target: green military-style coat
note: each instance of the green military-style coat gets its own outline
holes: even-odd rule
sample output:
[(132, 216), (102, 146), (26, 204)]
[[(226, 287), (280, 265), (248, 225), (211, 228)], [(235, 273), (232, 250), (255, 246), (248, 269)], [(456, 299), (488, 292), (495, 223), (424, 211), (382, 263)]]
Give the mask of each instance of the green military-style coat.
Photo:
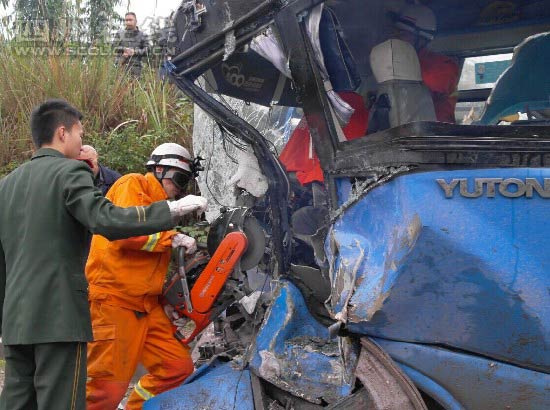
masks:
[(88, 304), (87, 286), (84, 271), (89, 231), (114, 240), (133, 236), (146, 235), (170, 229), (174, 226), (166, 201), (155, 203), (148, 207), (118, 208), (103, 197), (100, 190), (94, 187), (91, 170), (84, 162), (68, 159), (61, 153), (52, 149), (43, 148), (37, 151), (30, 162), (24, 164), (0, 181), (0, 287), (1, 325), (3, 344), (7, 345), (61, 342), (84, 342), (92, 340), (91, 322)]

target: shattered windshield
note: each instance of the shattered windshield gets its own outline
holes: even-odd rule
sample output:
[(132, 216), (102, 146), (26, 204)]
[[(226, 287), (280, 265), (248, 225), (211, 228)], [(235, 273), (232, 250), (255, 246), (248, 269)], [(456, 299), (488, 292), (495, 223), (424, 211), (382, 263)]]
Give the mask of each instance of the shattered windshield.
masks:
[[(246, 190), (254, 196), (262, 196), (267, 188), (266, 182), (262, 176), (253, 174), (254, 170), (259, 168), (250, 146), (222, 129), (213, 119), (196, 105), (194, 119), (193, 143), (195, 154), (205, 158), (203, 165), (206, 169), (200, 174), (198, 179), (200, 190), (209, 200), (210, 205), (207, 214), (207, 218), (212, 218), (217, 216), (221, 207), (231, 207), (236, 205), (236, 200), (240, 191)], [(270, 141), (270, 147), (274, 154), (278, 156), (288, 141), (298, 123), (301, 116), (300, 108), (278, 106), (268, 107), (242, 101), (229, 97), (220, 97), (221, 101), (230, 106), (235, 113), (259, 130), (266, 139)]]

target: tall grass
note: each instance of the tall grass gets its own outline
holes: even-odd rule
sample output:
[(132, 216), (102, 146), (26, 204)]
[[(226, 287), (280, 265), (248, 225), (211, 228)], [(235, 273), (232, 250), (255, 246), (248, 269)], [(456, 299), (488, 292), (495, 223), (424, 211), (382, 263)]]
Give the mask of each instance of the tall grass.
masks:
[(33, 149), (30, 137), (29, 116), (33, 107), (48, 98), (65, 98), (84, 113), (85, 142), (93, 144), (100, 151), (101, 161), (123, 172), (142, 171), (143, 162), (154, 146), (162, 142), (174, 141), (189, 146), (192, 129), (192, 106), (173, 86), (159, 78), (156, 69), (146, 67), (140, 79), (136, 80), (126, 75), (113, 65), (113, 58), (96, 56), (78, 57), (65, 55), (60, 48), (49, 56), (23, 56), (20, 49), (0, 44), (0, 176), (30, 157)]

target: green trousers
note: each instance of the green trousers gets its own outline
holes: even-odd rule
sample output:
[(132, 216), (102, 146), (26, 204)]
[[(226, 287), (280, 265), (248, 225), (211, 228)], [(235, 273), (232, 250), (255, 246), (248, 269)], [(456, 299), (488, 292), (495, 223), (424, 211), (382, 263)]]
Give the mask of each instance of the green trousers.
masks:
[(85, 410), (86, 360), (86, 343), (76, 342), (51, 343), (28, 345), (4, 345), (4, 352), (6, 364), (5, 371), (5, 384), (0, 399), (0, 410)]

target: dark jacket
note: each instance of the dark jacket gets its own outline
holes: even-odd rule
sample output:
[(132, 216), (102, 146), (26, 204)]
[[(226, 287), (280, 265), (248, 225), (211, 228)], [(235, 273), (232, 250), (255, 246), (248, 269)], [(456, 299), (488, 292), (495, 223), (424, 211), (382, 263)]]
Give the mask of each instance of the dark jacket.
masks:
[(51, 149), (39, 149), (31, 161), (21, 166), (0, 181), (0, 297), (2, 338), (5, 345), (79, 341), (86, 342), (92, 339), (91, 324), (88, 303), (87, 284), (84, 273), (87, 243), (87, 230), (112, 240), (169, 230), (173, 225), (168, 205), (164, 201), (155, 203), (148, 207), (119, 208), (103, 197), (98, 189), (94, 187), (91, 170), (84, 162), (67, 159), (58, 151)]
[[(147, 55), (149, 48), (149, 40), (147, 35), (136, 27), (136, 30), (122, 30), (116, 34), (113, 44), (115, 52), (117, 56), (116, 61), (118, 65), (128, 65), (128, 66), (140, 69), (142, 66), (142, 59)], [(123, 57), (124, 48), (130, 48), (134, 49), (135, 53), (132, 57), (126, 58)]]
[(116, 171), (109, 168), (100, 164), (99, 165), (99, 172), (94, 181), (95, 186), (101, 189), (104, 197), (108, 191), (113, 184), (121, 177), (121, 174)]

